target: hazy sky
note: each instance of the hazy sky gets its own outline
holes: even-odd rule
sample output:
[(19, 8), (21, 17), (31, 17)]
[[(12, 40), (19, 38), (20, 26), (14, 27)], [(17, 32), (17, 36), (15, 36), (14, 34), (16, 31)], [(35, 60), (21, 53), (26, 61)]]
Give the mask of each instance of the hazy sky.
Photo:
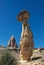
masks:
[(19, 12), (24, 9), (28, 11), (29, 13), (30, 11), (30, 20), (29, 18), (28, 22), (33, 33), (34, 43), (34, 47), (39, 47), (37, 48), (41, 47), (44, 48), (44, 0), (0, 0), (0, 45), (7, 46), (8, 44), (9, 38), (10, 40), (11, 35), (15, 35), (14, 36), (16, 40), (18, 46), (20, 41), (21, 30), (22, 24), (19, 22), (18, 22), (16, 18), (17, 18)]

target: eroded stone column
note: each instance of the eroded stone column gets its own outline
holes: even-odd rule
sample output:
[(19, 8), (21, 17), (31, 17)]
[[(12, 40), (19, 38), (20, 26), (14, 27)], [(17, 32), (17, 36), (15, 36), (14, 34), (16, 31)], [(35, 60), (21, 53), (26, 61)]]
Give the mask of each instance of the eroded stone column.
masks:
[(8, 47), (11, 48), (18, 48), (16, 42), (16, 41), (13, 35), (12, 35), (8, 43)]
[(30, 14), (26, 11), (25, 10), (20, 13), (19, 14), (17, 19), (22, 22), (22, 30), (20, 42), (20, 60), (29, 60), (32, 55), (33, 51), (34, 44), (33, 43), (33, 39), (32, 30), (31, 32), (30, 27), (27, 21), (29, 18)]

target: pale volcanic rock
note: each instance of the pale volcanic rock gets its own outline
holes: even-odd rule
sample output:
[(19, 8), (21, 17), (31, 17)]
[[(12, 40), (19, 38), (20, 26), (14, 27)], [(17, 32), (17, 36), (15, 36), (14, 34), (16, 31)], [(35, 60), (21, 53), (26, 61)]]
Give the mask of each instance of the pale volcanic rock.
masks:
[(28, 61), (24, 60), (20, 60), (18, 63), (20, 64), (18, 65), (44, 65), (44, 50), (40, 49), (33, 49), (33, 52), (32, 59)]
[[(33, 53), (33, 47), (34, 47), (34, 44), (33, 44), (33, 36), (31, 30), (28, 29), (28, 27), (27, 28), (26, 27), (23, 34), (21, 34), (21, 40), (20, 40), (20, 58), (21, 60), (29, 60), (30, 57), (32, 56), (32, 53)], [(22, 24), (23, 25), (23, 24)], [(27, 25), (26, 26), (27, 26)], [(23, 30), (23, 29), (22, 29)], [(27, 30), (26, 29), (27, 29)], [(26, 31), (25, 30), (26, 30)], [(30, 31), (30, 32), (29, 31)]]
[(30, 27), (27, 21), (29, 19), (30, 15), (31, 14), (26, 11), (26, 10), (22, 10), (24, 11), (20, 12), (17, 18), (17, 20), (21, 21), (22, 23), (22, 30), (20, 42), (20, 60), (29, 60), (32, 55), (33, 51), (34, 44), (33, 43), (33, 39), (32, 30), (31, 32)]
[(16, 41), (13, 35), (12, 35), (8, 43), (8, 47), (15, 48), (17, 48)]

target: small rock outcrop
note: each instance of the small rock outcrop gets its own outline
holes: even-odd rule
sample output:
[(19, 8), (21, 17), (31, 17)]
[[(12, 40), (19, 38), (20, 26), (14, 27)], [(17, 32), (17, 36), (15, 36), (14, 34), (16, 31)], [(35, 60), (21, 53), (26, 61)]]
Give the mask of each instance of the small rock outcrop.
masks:
[(32, 31), (31, 32), (30, 27), (27, 21), (30, 15), (27, 11), (23, 10), (25, 11), (23, 11), (19, 14), (17, 19), (22, 22), (22, 30), (20, 42), (20, 60), (29, 60), (32, 55), (34, 46), (33, 42), (33, 38)]
[(8, 43), (8, 47), (14, 48), (18, 48), (16, 44), (16, 42), (14, 36), (12, 35)]

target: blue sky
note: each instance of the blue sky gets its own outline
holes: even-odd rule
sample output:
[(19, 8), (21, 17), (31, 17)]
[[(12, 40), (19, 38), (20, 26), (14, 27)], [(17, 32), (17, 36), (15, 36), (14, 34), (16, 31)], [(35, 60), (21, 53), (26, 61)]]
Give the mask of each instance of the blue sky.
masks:
[(7, 46), (8, 44), (9, 38), (10, 40), (11, 35), (14, 35), (15, 38), (18, 46), (19, 46), (20, 38), (21, 32), (22, 28), (21, 30), (22, 24), (21, 23), (17, 21), (16, 17), (17, 17), (19, 12), (24, 9), (28, 11), (29, 13), (30, 11), (30, 20), (29, 18), (28, 22), (33, 33), (34, 45), (34, 47), (39, 48), (44, 48), (44, 0), (0, 0), (0, 45)]

